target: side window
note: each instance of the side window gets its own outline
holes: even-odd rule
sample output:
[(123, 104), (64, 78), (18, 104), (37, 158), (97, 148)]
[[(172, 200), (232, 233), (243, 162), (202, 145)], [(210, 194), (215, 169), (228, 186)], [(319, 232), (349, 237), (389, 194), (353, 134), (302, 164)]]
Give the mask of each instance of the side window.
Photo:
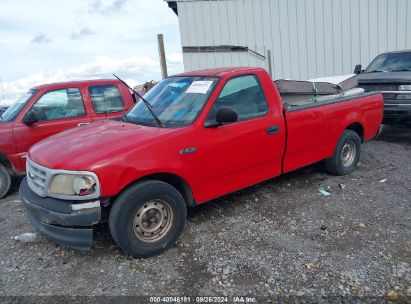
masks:
[(81, 95), (80, 90), (76, 88), (67, 88), (48, 92), (41, 96), (39, 100), (34, 104), (30, 111), (34, 112), (38, 121), (46, 121), (64, 118), (77, 117), (86, 115), (83, 101)]
[(263, 90), (255, 75), (246, 75), (230, 79), (225, 85), (214, 104), (207, 118), (207, 121), (215, 121), (216, 113), (220, 107), (231, 107), (238, 115), (238, 121), (250, 119), (262, 116), (268, 112), (268, 108)]
[(124, 110), (124, 104), (119, 89), (114, 85), (103, 85), (101, 86), (97, 86), (89, 87), (89, 92), (91, 99), (94, 111), (98, 114), (102, 114), (120, 112)]

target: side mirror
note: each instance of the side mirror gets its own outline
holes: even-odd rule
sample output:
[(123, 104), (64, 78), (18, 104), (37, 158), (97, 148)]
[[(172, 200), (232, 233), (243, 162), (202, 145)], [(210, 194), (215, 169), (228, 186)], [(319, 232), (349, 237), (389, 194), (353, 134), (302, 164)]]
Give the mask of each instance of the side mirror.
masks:
[(236, 112), (231, 108), (227, 107), (223, 107), (219, 108), (216, 114), (216, 120), (212, 122), (206, 122), (205, 127), (209, 128), (213, 127), (217, 127), (225, 123), (230, 123), (235, 122), (238, 120), (238, 116)]
[(37, 113), (31, 110), (27, 112), (23, 119), (23, 123), (27, 125), (30, 125), (38, 121)]
[(361, 73), (362, 71), (362, 66), (361, 64), (357, 64), (354, 69), (354, 74), (358, 74), (357, 75)]

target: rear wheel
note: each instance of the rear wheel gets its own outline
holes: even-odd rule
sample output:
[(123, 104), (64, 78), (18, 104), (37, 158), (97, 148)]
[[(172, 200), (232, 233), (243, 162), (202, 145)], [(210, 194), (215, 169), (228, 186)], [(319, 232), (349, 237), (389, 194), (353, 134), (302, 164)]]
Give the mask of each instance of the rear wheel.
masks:
[(129, 188), (116, 199), (110, 212), (109, 219), (110, 232), (115, 242), (127, 253), (135, 257), (146, 257), (155, 255), (164, 251), (175, 242), (183, 230), (186, 217), (186, 204), (181, 194), (172, 186), (164, 182), (151, 180), (139, 183)]
[(331, 173), (337, 175), (345, 175), (353, 172), (358, 163), (360, 157), (361, 151), (361, 139), (357, 133), (351, 130), (344, 130), (338, 142), (335, 150), (333, 156), (325, 161), (325, 165), (327, 170)]
[(11, 184), (11, 177), (9, 172), (5, 166), (1, 164), (0, 165), (0, 198), (4, 197), (8, 192), (10, 188)]

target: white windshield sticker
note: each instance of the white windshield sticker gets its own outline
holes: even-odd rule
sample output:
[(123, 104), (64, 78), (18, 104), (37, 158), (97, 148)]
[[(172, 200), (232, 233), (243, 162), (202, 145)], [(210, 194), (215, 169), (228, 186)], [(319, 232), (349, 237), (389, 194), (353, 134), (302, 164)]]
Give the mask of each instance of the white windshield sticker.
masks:
[(191, 94), (197, 93), (198, 94), (206, 94), (211, 86), (213, 82), (214, 81), (193, 81), (189, 88), (187, 89), (186, 93), (188, 94), (192, 93)]

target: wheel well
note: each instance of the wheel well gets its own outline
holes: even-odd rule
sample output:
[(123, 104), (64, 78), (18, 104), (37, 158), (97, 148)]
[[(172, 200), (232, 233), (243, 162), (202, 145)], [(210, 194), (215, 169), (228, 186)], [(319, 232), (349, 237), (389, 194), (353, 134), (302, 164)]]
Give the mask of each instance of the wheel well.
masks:
[(345, 129), (351, 130), (357, 133), (361, 139), (362, 143), (364, 140), (364, 130), (363, 126), (359, 123), (354, 123), (350, 125)]
[(8, 169), (12, 169), (11, 163), (10, 162), (6, 156), (2, 153), (0, 151), (0, 163), (7, 167)]
[(183, 197), (185, 201), (188, 206), (193, 206), (196, 204), (191, 189), (185, 180), (179, 176), (174, 174), (168, 173), (155, 173), (157, 174), (153, 174), (145, 176), (135, 182), (139, 182), (143, 180), (159, 180), (169, 184), (176, 188), (181, 194)]

